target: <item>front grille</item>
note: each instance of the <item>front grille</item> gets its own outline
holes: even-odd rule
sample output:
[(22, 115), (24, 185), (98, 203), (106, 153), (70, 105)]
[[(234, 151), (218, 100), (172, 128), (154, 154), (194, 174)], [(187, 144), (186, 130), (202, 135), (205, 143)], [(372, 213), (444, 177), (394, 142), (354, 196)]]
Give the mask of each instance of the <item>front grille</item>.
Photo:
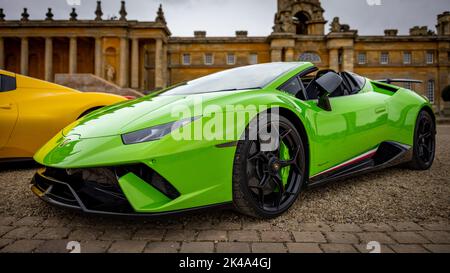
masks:
[(122, 193), (115, 174), (113, 168), (90, 168), (72, 169), (68, 169), (46, 168), (44, 175), (67, 183), (71, 185), (74, 189), (78, 189), (85, 186), (85, 184), (90, 184), (94, 187), (104, 190), (114, 192), (120, 194)]
[(42, 177), (43, 176), (36, 175), (34, 178), (35, 185), (41, 192), (45, 192), (47, 196), (51, 198), (56, 201), (73, 206), (79, 206), (79, 205), (75, 197), (67, 185), (63, 184), (55, 183)]
[[(118, 183), (115, 173), (113, 168), (92, 168), (70, 169), (47, 168), (43, 174), (43, 175), (68, 184), (75, 192), (85, 207), (89, 210), (125, 213), (133, 212), (131, 205), (126, 198)], [(65, 187), (67, 191), (71, 191), (65, 185), (60, 186), (56, 183), (52, 183), (54, 188)], [(59, 190), (56, 197), (65, 199), (67, 197)], [(53, 190), (49, 193), (53, 193)]]

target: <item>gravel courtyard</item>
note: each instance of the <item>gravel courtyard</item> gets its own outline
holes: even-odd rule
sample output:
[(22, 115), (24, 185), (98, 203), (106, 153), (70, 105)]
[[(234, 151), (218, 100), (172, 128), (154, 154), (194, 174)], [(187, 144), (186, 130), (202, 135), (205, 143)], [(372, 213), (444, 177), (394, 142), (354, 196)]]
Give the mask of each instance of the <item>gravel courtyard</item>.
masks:
[(266, 251), (281, 252), (344, 252), (363, 251), (368, 240), (386, 242), (381, 250), (401, 252), (450, 252), (450, 125), (438, 126), (436, 161), (430, 170), (421, 172), (395, 167), (306, 191), (288, 213), (274, 220), (260, 221), (240, 215), (232, 211), (209, 211), (186, 215), (166, 217), (157, 219), (124, 219), (82, 215), (52, 207), (39, 200), (29, 189), (29, 182), (35, 171), (36, 166), (29, 164), (18, 167), (14, 164), (0, 165), (0, 251), (11, 252), (20, 251), (66, 252), (65, 243), (70, 240), (86, 241), (89, 250), (94, 252), (117, 251), (135, 252), (148, 251), (166, 252), (175, 251), (190, 252), (215, 251), (262, 252)]

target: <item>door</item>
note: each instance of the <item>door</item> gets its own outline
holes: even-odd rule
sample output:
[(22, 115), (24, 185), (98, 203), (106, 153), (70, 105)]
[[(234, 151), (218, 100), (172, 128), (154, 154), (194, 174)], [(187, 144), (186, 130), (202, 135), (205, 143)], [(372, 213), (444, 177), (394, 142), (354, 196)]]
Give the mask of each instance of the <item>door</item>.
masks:
[[(389, 96), (368, 90), (361, 92), (353, 90), (344, 81), (342, 88), (346, 90), (342, 92), (338, 92), (339, 96), (330, 98), (331, 111), (327, 111), (317, 106), (317, 100), (315, 99), (306, 101), (310, 106), (310, 113), (308, 113), (311, 119), (314, 132), (314, 140), (311, 144), (311, 150), (314, 155), (311, 161), (310, 175), (314, 175), (354, 159), (358, 158), (366, 153), (373, 151), (381, 142), (385, 141), (384, 136), (388, 117), (386, 100), (390, 97)], [(370, 89), (370, 83), (365, 86)]]
[(143, 47), (144, 55), (143, 70), (141, 71), (144, 71), (143, 76), (143, 85), (145, 90), (154, 90), (155, 88), (155, 54), (154, 50), (151, 46), (150, 44), (145, 44)]
[(16, 88), (15, 77), (10, 76), (8, 75), (0, 74), (0, 158), (4, 157), (1, 152), (2, 148), (7, 144), (10, 137), (17, 121), (18, 115), (18, 110), (16, 102), (13, 99), (12, 92), (16, 92)]

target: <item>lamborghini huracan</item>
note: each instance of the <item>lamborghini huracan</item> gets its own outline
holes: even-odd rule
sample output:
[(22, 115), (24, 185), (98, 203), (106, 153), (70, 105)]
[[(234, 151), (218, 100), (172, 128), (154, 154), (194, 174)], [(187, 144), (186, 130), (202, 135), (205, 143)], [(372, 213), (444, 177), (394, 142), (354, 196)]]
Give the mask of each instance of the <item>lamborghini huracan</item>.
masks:
[(83, 93), (66, 87), (40, 80), (6, 71), (0, 69), (0, 161), (5, 161), (31, 159), (37, 150), (55, 135), (59, 131), (80, 117), (98, 108), (125, 100), (126, 98), (110, 94), (98, 93)]
[(303, 62), (261, 64), (231, 69), (177, 85), (133, 101), (124, 102), (95, 111), (66, 127), (37, 152), (33, 159), (45, 166), (36, 173), (31, 184), (32, 191), (44, 200), (55, 205), (91, 213), (126, 215), (157, 215), (218, 206), (229, 206), (244, 214), (260, 218), (270, 218), (278, 216), (290, 208), (302, 191), (306, 188), (399, 164), (418, 170), (429, 169), (433, 162), (435, 151), (435, 118), (429, 101), (424, 97), (408, 89), (368, 79), (353, 73), (318, 69), (310, 63)]

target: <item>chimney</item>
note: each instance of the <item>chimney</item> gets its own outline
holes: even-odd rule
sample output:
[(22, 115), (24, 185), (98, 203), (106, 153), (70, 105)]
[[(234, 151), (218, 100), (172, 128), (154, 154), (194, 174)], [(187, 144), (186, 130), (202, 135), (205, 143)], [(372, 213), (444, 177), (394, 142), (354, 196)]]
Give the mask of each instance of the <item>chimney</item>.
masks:
[(208, 32), (204, 31), (194, 31), (194, 37), (197, 38), (204, 38), (206, 37), (206, 33)]
[(384, 31), (385, 35), (385, 36), (389, 36), (392, 37), (397, 36), (398, 32), (398, 29), (387, 29)]
[(413, 36), (424, 36), (429, 35), (428, 27), (427, 26), (423, 26), (419, 27), (420, 26), (414, 26), (414, 27), (410, 29), (410, 35)]
[(236, 33), (236, 37), (239, 38), (247, 38), (248, 36), (248, 31), (241, 30), (234, 32)]

